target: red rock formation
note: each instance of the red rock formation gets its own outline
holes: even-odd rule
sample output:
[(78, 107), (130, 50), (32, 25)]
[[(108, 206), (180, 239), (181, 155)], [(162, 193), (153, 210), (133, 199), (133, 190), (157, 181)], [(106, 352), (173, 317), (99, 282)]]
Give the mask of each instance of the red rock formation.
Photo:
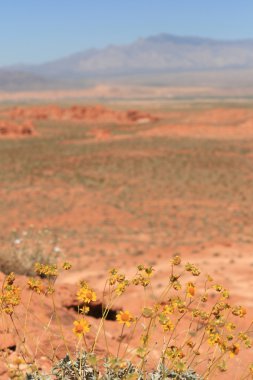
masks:
[(20, 123), (14, 122), (7, 120), (1, 120), (0, 123), (0, 137), (4, 137), (15, 136), (19, 137), (30, 136), (35, 134), (35, 130), (32, 121), (28, 120), (23, 121), (25, 122)]

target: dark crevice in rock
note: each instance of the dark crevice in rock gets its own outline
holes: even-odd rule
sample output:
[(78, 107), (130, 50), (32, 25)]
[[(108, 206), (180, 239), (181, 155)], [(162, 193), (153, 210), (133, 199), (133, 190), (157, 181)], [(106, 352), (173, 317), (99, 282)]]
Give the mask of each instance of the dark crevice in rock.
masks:
[[(87, 313), (87, 317), (88, 316), (98, 319), (102, 318), (105, 308), (105, 306), (101, 303), (95, 303), (89, 305), (89, 312)], [(106, 320), (115, 321), (116, 321), (116, 316), (119, 310), (115, 309), (110, 309), (107, 313), (106, 317), (105, 318)], [(73, 311), (78, 312), (81, 310), (82, 306), (83, 305), (70, 304), (72, 305), (66, 305), (65, 307), (70, 310), (75, 310)]]

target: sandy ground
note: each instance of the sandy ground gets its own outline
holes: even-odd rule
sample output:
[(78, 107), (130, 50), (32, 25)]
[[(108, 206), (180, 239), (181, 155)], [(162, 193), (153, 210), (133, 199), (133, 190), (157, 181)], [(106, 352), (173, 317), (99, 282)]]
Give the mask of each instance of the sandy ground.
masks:
[(183, 96), (188, 95), (217, 94), (217, 90), (207, 87), (201, 87), (197, 88), (189, 87), (184, 88), (170, 87), (158, 87), (152, 86), (151, 88), (144, 86), (127, 86), (117, 85), (113, 86), (104, 84), (106, 85), (99, 85), (90, 88), (79, 90), (68, 90), (46, 91), (42, 92), (40, 91), (20, 92), (16, 93), (6, 92), (0, 92), (0, 101), (20, 101), (35, 100), (58, 101), (64, 99), (76, 99), (80, 98), (93, 99), (101, 98), (108, 99), (132, 99), (134, 93), (137, 98), (147, 98), (154, 99), (154, 97), (165, 97), (170, 98), (173, 96), (181, 95)]
[[(253, 319), (253, 299), (252, 295), (253, 277), (252, 193), (253, 189), (253, 110), (249, 107), (227, 108), (223, 107), (181, 110), (141, 110), (116, 111), (100, 106), (74, 106), (65, 110), (55, 105), (31, 107), (2, 107), (0, 115), (0, 125), (8, 120), (11, 129), (14, 124), (14, 132), (4, 133), (1, 138), (2, 160), (0, 186), (1, 211), (0, 215), (2, 247), (6, 251), (14, 246), (17, 252), (27, 252), (34, 240), (29, 241), (30, 231), (39, 231), (46, 228), (57, 236), (51, 246), (59, 246), (64, 258), (73, 262), (73, 269), (57, 279), (57, 307), (67, 331), (68, 339), (74, 349), (71, 328), (75, 313), (65, 307), (74, 304), (74, 295), (78, 281), (85, 279), (94, 287), (100, 296), (108, 270), (111, 266), (119, 268), (131, 277), (139, 263), (152, 265), (156, 268), (153, 283), (155, 296), (168, 280), (170, 269), (169, 260), (178, 253), (185, 262), (192, 262), (200, 267), (204, 275), (210, 275), (231, 291), (231, 302), (245, 306), (248, 312), (245, 320), (239, 322), (242, 329)], [(137, 288), (132, 288), (116, 307), (131, 310), (135, 315), (146, 301)], [(247, 351), (240, 357), (231, 359), (231, 372), (216, 375), (222, 379), (239, 379), (242, 368), (250, 360), (252, 352)], [(44, 299), (45, 306), (36, 298), (32, 311), (39, 317), (41, 326), (50, 316), (48, 299)], [(108, 321), (108, 338), (115, 343), (120, 329), (115, 321)], [(48, 361), (44, 351), (51, 337), (51, 332), (42, 337), (40, 361), (46, 368)], [(28, 121), (32, 124), (32, 133), (24, 136), (16, 126)], [(62, 355), (64, 348), (54, 336), (58, 357)], [(7, 346), (14, 345), (17, 338), (12, 330)], [(31, 320), (33, 334), (37, 334), (38, 323)], [(95, 318), (88, 317), (93, 325), (99, 324)], [(97, 346), (101, 353), (104, 348), (102, 341)], [(41, 238), (42, 246), (47, 250), (47, 242)], [(133, 337), (129, 344), (134, 346), (138, 341)], [(84, 170), (86, 182), (79, 181)], [(13, 236), (21, 240), (17, 247)], [(154, 359), (160, 351), (154, 348)], [(20, 307), (20, 315), (24, 318), (24, 310)], [(11, 97), (18, 100), (20, 94)], [(48, 154), (43, 144), (47, 144)], [(26, 282), (22, 276), (19, 281)]]

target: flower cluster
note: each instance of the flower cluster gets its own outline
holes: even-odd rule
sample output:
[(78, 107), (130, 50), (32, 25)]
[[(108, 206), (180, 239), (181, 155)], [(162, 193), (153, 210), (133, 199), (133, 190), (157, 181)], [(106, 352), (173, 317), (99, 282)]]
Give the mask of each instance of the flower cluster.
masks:
[[(91, 302), (95, 302), (97, 300), (97, 296), (94, 290), (90, 287), (86, 281), (81, 281), (79, 290), (78, 290), (76, 294), (77, 300), (78, 300), (80, 305), (79, 308), (79, 313), (84, 315), (89, 313), (90, 308), (89, 305)], [(76, 320), (73, 323), (74, 327), (73, 330), (74, 334), (79, 338), (84, 337), (90, 330), (91, 324), (83, 317)]]
[(41, 279), (34, 278), (30, 278), (27, 283), (28, 288), (34, 292), (38, 294), (45, 293), (45, 287)]
[(12, 315), (14, 311), (14, 308), (20, 304), (21, 300), (21, 291), (20, 287), (16, 286), (15, 283), (15, 277), (14, 273), (10, 273), (6, 278), (3, 285), (2, 290), (0, 294), (0, 306), (1, 312), (3, 312), (9, 315)]
[(55, 278), (58, 276), (58, 272), (57, 265), (53, 264), (46, 264), (36, 263), (35, 266), (35, 270), (36, 274), (43, 278)]
[(140, 265), (137, 267), (138, 271), (132, 282), (135, 285), (140, 285), (144, 287), (144, 288), (148, 286), (149, 285), (154, 272), (154, 268), (152, 266), (148, 266)]
[(130, 284), (129, 280), (127, 280), (124, 274), (119, 273), (117, 269), (113, 268), (112, 268), (109, 273), (109, 277), (108, 282), (109, 280), (109, 285), (114, 287), (114, 291), (117, 297), (124, 293), (129, 286)]
[(201, 272), (200, 271), (194, 264), (188, 263), (185, 266), (185, 270), (189, 272), (194, 276), (199, 276)]

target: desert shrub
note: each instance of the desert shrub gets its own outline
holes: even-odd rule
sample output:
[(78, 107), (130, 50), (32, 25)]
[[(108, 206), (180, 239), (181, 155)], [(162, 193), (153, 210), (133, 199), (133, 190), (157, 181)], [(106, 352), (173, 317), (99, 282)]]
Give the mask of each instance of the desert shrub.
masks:
[(38, 231), (33, 228), (30, 228), (26, 231), (13, 231), (13, 232), (10, 238), (10, 244), (6, 247), (1, 249), (0, 264), (0, 271), (6, 274), (13, 272), (17, 274), (26, 275), (30, 276), (35, 274), (34, 269), (34, 264), (37, 262), (51, 264), (55, 262), (60, 253), (60, 249), (57, 244), (57, 236), (51, 231), (47, 229), (40, 230)]
[[(26, 378), (32, 380), (51, 380), (55, 379), (76, 380), (89, 379), (114, 380), (160, 380), (172, 379), (185, 380), (208, 379), (216, 377), (218, 371), (225, 372), (233, 357), (240, 355), (242, 351), (252, 347), (252, 323), (243, 331), (237, 321), (244, 318), (247, 312), (243, 306), (231, 303), (228, 290), (208, 276), (201, 279), (199, 268), (190, 263), (182, 264), (179, 255), (171, 259), (167, 282), (158, 294), (154, 294), (152, 287), (152, 278), (154, 271), (153, 266), (139, 265), (133, 277), (129, 279), (115, 268), (111, 269), (105, 284), (102, 301), (102, 316), (92, 335), (92, 325), (88, 317), (91, 306), (97, 301), (97, 294), (87, 282), (81, 281), (76, 293), (77, 315), (73, 322), (73, 338), (76, 342), (77, 357), (69, 348), (64, 333), (64, 328), (55, 306), (55, 282), (60, 270), (68, 270), (72, 267), (67, 261), (61, 265), (36, 263), (35, 271), (39, 278), (30, 278), (27, 283), (30, 294), (27, 310), (31, 306), (33, 293), (38, 297), (46, 297), (52, 300), (52, 308), (48, 323), (41, 327), (47, 331), (52, 328), (54, 335), (57, 328), (66, 351), (66, 357), (57, 362), (55, 353), (51, 359), (51, 372), (47, 374), (40, 373), (36, 355), (32, 357), (26, 344), (26, 336), (29, 332), (27, 312), (23, 324), (18, 317), (18, 311), (22, 301), (22, 289), (17, 285), (14, 273), (9, 274), (3, 282), (0, 297), (0, 310), (3, 320), (13, 323), (19, 342), (20, 361), (25, 364)], [(134, 315), (128, 310), (117, 310), (116, 321), (121, 327), (114, 352), (110, 352), (106, 336), (106, 322), (108, 315), (119, 298), (132, 287), (138, 287), (146, 296), (145, 306), (140, 309), (139, 315)], [(154, 363), (153, 351), (155, 346), (159, 357), (156, 369), (150, 370), (150, 362)], [(19, 379), (16, 374), (21, 372), (20, 365), (16, 369), (12, 366), (11, 379)], [(253, 375), (253, 363), (248, 369), (248, 374), (242, 374), (241, 379), (247, 379)], [(104, 353), (97, 354), (97, 346), (104, 338)], [(131, 337), (139, 338), (134, 347), (130, 347)], [(56, 325), (50, 326), (54, 316)], [(152, 297), (147, 297), (148, 291)]]
[(67, 355), (54, 366), (52, 370), (52, 375), (41, 374), (38, 372), (27, 375), (26, 380), (51, 380), (53, 376), (55, 380), (110, 380), (164, 380), (168, 379), (187, 380), (201, 380), (201, 377), (197, 375), (193, 370), (189, 370), (179, 373), (168, 369), (161, 365), (153, 371), (145, 374), (130, 362), (124, 363), (124, 366), (118, 359), (118, 365), (111, 365), (110, 359), (104, 359), (104, 373), (100, 373), (87, 359), (90, 355), (85, 352), (74, 361)]

